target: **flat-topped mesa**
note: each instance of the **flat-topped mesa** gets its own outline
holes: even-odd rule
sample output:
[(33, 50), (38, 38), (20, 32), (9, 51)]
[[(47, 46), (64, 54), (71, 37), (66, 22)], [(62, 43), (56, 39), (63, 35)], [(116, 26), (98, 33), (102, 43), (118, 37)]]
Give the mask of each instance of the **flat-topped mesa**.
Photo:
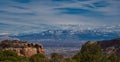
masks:
[(44, 50), (42, 45), (38, 44), (25, 42), (18, 40), (3, 40), (5, 41), (1, 41), (0, 44), (0, 50), (11, 50), (16, 52), (19, 56), (23, 56), (27, 57), (31, 56), (35, 54), (39, 54), (37, 53), (41, 54), (44, 54)]

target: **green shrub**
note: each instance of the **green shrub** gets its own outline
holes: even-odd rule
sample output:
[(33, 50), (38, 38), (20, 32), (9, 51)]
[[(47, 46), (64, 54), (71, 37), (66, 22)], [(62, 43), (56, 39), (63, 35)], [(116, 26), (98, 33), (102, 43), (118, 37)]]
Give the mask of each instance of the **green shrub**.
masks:
[(104, 62), (108, 61), (107, 58), (103, 53), (101, 48), (97, 45), (95, 43), (89, 44), (87, 44), (87, 43), (83, 45), (79, 53), (74, 56), (74, 57), (72, 58), (77, 60), (77, 62)]
[(6, 51), (0, 51), (0, 62), (29, 62), (29, 60), (27, 58), (19, 56), (13, 51), (9, 50), (4, 50)]
[(51, 56), (51, 62), (65, 62), (65, 60), (63, 56), (63, 55), (56, 53), (52, 53)]
[(44, 55), (40, 54), (36, 54), (30, 57), (30, 62), (49, 62), (49, 58), (48, 60)]

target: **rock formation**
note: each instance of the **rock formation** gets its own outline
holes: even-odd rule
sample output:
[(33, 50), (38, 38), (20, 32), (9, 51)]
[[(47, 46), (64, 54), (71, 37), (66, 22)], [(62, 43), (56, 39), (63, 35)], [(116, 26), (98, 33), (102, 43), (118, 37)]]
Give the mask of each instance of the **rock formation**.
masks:
[(102, 48), (103, 52), (109, 56), (109, 55), (114, 54), (118, 55), (120, 58), (120, 38), (118, 38), (116, 39), (109, 40), (97, 41), (97, 44)]
[(38, 44), (31, 43), (25, 42), (18, 40), (3, 40), (5, 41), (1, 41), (0, 44), (0, 50), (11, 50), (16, 52), (19, 56), (23, 56), (28, 57), (38, 53), (43, 54), (44, 54), (44, 50), (42, 45)]

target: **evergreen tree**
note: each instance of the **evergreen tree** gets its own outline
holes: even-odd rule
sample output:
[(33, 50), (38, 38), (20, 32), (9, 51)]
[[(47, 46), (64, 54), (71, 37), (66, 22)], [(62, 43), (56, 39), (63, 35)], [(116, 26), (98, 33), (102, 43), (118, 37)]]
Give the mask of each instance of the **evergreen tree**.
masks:
[(4, 50), (6, 51), (0, 51), (0, 62), (29, 62), (29, 60), (27, 58), (19, 56), (13, 51), (9, 50)]
[(100, 47), (94, 43), (87, 43), (83, 45), (80, 52), (72, 58), (77, 60), (77, 62), (108, 62), (108, 59), (107, 58), (103, 53)]
[(30, 57), (30, 62), (49, 62), (49, 61), (44, 55), (40, 54), (36, 54)]
[(64, 57), (60, 54), (56, 53), (52, 53), (51, 56), (51, 62), (65, 62)]
[(110, 57), (109, 55), (109, 60), (112, 62), (120, 62), (120, 57), (119, 57), (114, 54), (113, 53)]

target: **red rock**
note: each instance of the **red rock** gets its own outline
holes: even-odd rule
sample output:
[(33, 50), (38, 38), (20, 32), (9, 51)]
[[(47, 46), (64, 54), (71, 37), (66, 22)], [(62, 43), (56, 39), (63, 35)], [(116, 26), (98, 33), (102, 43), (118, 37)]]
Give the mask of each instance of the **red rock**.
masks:
[(5, 40), (1, 42), (0, 43), (0, 50), (12, 50), (16, 52), (19, 56), (23, 56), (27, 57), (31, 56), (35, 54), (39, 54), (37, 53), (42, 54), (44, 54), (44, 50), (42, 45), (38, 44), (31, 43), (25, 42), (18, 40)]

